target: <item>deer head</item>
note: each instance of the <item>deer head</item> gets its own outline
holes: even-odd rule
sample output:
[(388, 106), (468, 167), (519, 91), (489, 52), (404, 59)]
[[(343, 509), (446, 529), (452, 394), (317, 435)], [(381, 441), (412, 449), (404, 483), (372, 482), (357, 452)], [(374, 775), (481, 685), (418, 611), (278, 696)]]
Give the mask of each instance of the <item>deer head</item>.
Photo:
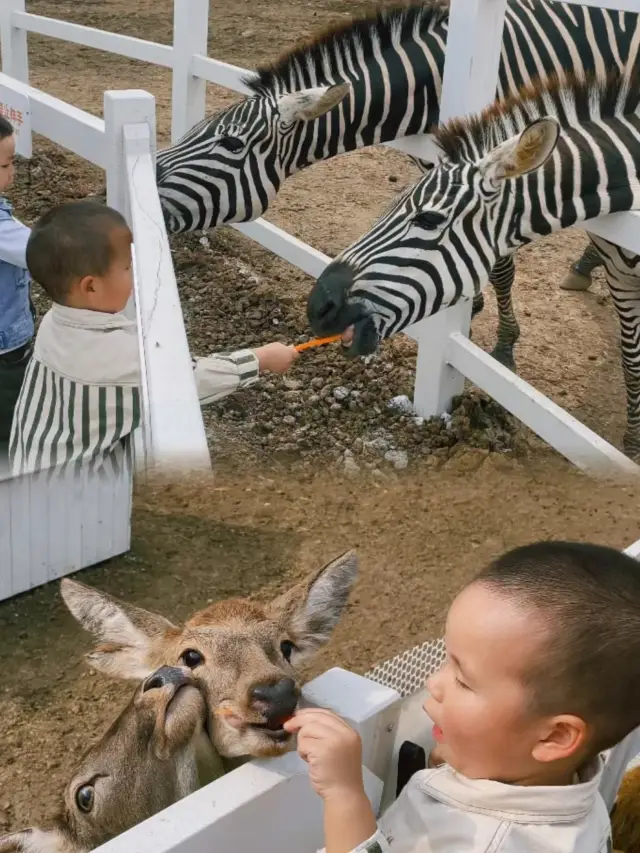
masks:
[(66, 578), (61, 581), (62, 596), (72, 614), (97, 639), (98, 645), (86, 657), (93, 668), (119, 679), (139, 679), (148, 677), (159, 665), (184, 666), (190, 670), (205, 695), (208, 709), (207, 729), (214, 747), (223, 758), (275, 756), (293, 748), (292, 738), (283, 728), (283, 724), (293, 713), (299, 700), (301, 684), (297, 668), (328, 641), (345, 608), (357, 571), (357, 560), (354, 552), (347, 552), (271, 602), (261, 605), (242, 599), (221, 601), (196, 613), (182, 626), (177, 626), (163, 617), (119, 601), (106, 594)]
[(0, 853), (86, 853), (172, 804), (223, 773), (221, 763), (205, 731), (207, 717), (206, 700), (189, 668), (162, 666), (139, 685), (130, 702), (98, 743), (86, 751), (65, 790), (63, 808), (50, 829), (29, 828), (0, 838)]

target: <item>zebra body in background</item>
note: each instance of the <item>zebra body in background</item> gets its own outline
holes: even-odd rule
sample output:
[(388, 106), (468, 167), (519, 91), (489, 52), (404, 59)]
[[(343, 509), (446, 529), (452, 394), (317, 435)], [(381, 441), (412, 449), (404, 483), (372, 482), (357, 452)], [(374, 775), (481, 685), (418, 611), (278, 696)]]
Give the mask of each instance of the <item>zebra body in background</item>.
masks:
[[(404, 192), (368, 233), (338, 255), (316, 282), (308, 301), (308, 318), (314, 335), (334, 334), (355, 325), (351, 354), (365, 355), (375, 350), (380, 341), (480, 290), (486, 283), (497, 258), (508, 256), (537, 238), (601, 215), (640, 208), (640, 61), (623, 72), (562, 84), (549, 78), (530, 84), (520, 95), (499, 101), (472, 119), (451, 121), (434, 135), (440, 160), (415, 186)], [(623, 363), (627, 393), (628, 415), (624, 446), (629, 455), (640, 456), (640, 258), (600, 238), (590, 237), (604, 262), (606, 277), (620, 321)]]
[[(265, 212), (286, 178), (311, 165), (351, 150), (428, 132), (437, 125), (448, 25), (448, 0), (426, 0), (413, 6), (375, 10), (369, 15), (319, 35), (244, 80), (254, 94), (195, 126), (176, 144), (157, 153), (157, 182), (168, 230), (175, 233), (253, 220)], [(543, 0), (507, 0), (497, 95), (516, 91), (534, 76), (563, 71), (597, 71), (624, 66), (635, 49), (639, 15)], [(511, 290), (514, 274), (513, 260), (502, 259), (491, 281), (497, 291), (500, 328), (511, 311)], [(588, 248), (578, 263), (584, 271), (591, 257)], [(480, 295), (473, 306), (476, 313), (483, 307)], [(590, 280), (581, 278), (579, 286), (588, 286)]]

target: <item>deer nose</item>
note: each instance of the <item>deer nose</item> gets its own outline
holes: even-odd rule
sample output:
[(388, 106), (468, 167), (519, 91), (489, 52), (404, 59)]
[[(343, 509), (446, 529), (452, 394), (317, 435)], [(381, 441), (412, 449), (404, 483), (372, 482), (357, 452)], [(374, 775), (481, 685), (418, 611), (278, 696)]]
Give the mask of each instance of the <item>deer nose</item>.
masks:
[(143, 686), (143, 693), (154, 689), (158, 689), (168, 685), (179, 687), (190, 682), (189, 676), (181, 669), (176, 667), (162, 666), (158, 670), (148, 677)]
[(260, 706), (260, 710), (268, 720), (275, 717), (280, 717), (293, 714), (297, 706), (299, 697), (297, 688), (294, 680), (290, 678), (285, 678), (274, 684), (266, 684), (258, 685), (251, 690), (251, 697), (254, 703)]

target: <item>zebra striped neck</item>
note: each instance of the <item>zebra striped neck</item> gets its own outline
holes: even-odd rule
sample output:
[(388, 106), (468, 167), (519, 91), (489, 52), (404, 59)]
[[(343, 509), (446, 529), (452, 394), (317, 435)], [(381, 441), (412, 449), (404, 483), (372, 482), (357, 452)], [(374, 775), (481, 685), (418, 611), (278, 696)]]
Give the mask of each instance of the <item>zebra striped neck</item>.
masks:
[(510, 250), (529, 242), (536, 237), (562, 229), (601, 215), (640, 208), (640, 183), (637, 166), (640, 143), (640, 63), (635, 63), (626, 75), (614, 70), (609, 76), (562, 82), (555, 78), (544, 85), (532, 83), (517, 95), (494, 104), (478, 116), (466, 121), (455, 120), (436, 133), (436, 141), (451, 163), (478, 162), (492, 149), (518, 134), (537, 118), (554, 115), (560, 123), (562, 133), (556, 150), (542, 170), (504, 184), (498, 217), (498, 250)]
[(352, 92), (337, 109), (309, 122), (296, 124), (284, 141), (280, 155), (281, 172), (287, 177), (314, 163), (345, 152), (423, 132), (437, 124), (448, 16), (448, 0), (428, 0), (418, 5), (376, 10), (371, 16), (347, 23), (324, 34), (284, 55), (272, 65), (260, 69), (244, 81), (254, 93), (273, 101), (283, 94), (317, 86), (347, 81), (352, 84)]

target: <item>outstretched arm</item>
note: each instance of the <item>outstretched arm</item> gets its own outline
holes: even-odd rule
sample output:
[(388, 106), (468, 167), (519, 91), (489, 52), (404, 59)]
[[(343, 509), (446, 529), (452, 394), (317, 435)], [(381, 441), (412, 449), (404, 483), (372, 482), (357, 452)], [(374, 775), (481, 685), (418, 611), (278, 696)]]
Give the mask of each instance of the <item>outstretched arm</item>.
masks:
[(264, 372), (284, 373), (298, 356), (298, 352), (292, 347), (277, 342), (254, 349), (244, 349), (232, 352), (217, 353), (207, 357), (193, 358), (194, 375), (201, 405), (207, 405), (222, 399), (232, 393), (255, 384)]

